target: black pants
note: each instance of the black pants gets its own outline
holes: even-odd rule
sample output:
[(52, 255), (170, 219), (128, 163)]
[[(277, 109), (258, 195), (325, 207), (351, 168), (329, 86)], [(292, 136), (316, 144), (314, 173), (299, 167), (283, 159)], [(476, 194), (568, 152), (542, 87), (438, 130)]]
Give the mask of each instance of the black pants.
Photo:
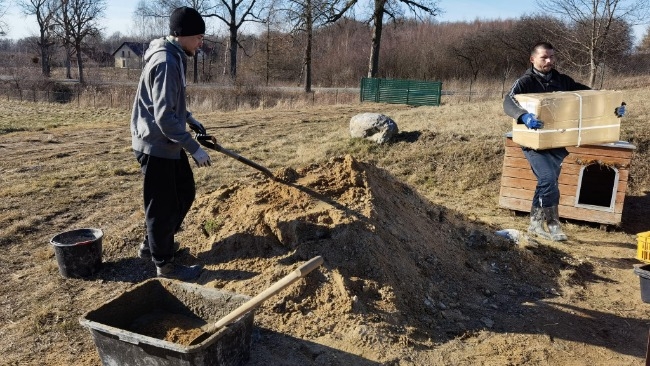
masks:
[(533, 172), (537, 179), (537, 184), (533, 200), (532, 205), (536, 207), (550, 207), (559, 205), (560, 195), (558, 181), (561, 171), (561, 165), (568, 152), (565, 148), (558, 148), (543, 150), (535, 150), (527, 148), (523, 148), (523, 152), (531, 166)]
[(143, 191), (145, 219), (148, 241), (154, 263), (159, 266), (172, 259), (174, 255), (173, 251), (174, 235), (179, 229), (195, 198), (195, 183), (190, 165), (187, 156), (183, 150), (180, 154), (180, 159), (165, 159), (135, 151), (135, 156), (141, 166), (141, 170), (144, 176)]

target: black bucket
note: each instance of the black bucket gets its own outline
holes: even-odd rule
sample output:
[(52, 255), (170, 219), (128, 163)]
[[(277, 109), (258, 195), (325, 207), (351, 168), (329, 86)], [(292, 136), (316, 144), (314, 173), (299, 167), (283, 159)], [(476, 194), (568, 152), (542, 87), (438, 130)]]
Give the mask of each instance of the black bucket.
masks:
[(64, 277), (77, 278), (92, 276), (99, 270), (102, 262), (102, 242), (103, 234), (102, 230), (93, 228), (84, 228), (61, 233), (53, 237), (50, 242), (54, 248), (60, 274)]
[(650, 264), (645, 264), (647, 265), (635, 266), (634, 271), (640, 278), (640, 285), (641, 295), (642, 301), (646, 303), (650, 303)]

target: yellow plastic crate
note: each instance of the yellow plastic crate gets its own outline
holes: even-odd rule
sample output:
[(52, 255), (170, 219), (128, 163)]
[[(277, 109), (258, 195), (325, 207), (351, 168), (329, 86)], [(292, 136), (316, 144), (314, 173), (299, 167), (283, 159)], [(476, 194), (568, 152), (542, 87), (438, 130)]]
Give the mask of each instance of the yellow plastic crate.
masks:
[(650, 263), (650, 231), (637, 234), (637, 256), (636, 258), (646, 263)]

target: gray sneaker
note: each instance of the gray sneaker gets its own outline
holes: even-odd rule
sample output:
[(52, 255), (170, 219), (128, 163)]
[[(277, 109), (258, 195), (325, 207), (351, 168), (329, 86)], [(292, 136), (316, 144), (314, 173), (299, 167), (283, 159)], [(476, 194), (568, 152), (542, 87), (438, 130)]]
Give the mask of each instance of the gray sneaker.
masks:
[(177, 264), (172, 261), (161, 266), (156, 266), (157, 270), (157, 276), (163, 278), (176, 279), (182, 281), (189, 281), (198, 278), (202, 271), (203, 267), (199, 265), (188, 266)]
[[(138, 257), (142, 259), (151, 259), (152, 257), (148, 242), (148, 239), (145, 238), (138, 248)], [(177, 241), (174, 242), (173, 250), (174, 254), (178, 252), (180, 249), (180, 243)]]

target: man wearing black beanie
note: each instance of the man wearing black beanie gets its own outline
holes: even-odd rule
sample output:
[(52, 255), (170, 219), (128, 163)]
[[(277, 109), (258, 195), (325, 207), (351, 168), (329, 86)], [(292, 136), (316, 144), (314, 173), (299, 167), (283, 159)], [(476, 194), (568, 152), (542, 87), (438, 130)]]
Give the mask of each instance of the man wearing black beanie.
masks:
[(187, 7), (179, 7), (173, 11), (170, 17), (170, 35), (178, 37), (184, 36), (201, 35), (205, 33), (205, 24), (200, 14), (195, 9)]
[(195, 132), (205, 134), (205, 129), (186, 109), (186, 82), (187, 56), (194, 56), (203, 41), (205, 24), (200, 14), (193, 8), (181, 7), (174, 10), (170, 17), (170, 36), (151, 41), (144, 57), (145, 61), (134, 103), (131, 121), (132, 146), (144, 177), (143, 191), (146, 231), (145, 237), (139, 248), (139, 257), (153, 260), (157, 270), (157, 276), (188, 281), (197, 278), (203, 269), (200, 265), (186, 266), (175, 262), (175, 254), (180, 246), (173, 240), (195, 198), (195, 182), (186, 152), (190, 153), (198, 166), (203, 167), (211, 165), (210, 157), (186, 129), (186, 124)]

